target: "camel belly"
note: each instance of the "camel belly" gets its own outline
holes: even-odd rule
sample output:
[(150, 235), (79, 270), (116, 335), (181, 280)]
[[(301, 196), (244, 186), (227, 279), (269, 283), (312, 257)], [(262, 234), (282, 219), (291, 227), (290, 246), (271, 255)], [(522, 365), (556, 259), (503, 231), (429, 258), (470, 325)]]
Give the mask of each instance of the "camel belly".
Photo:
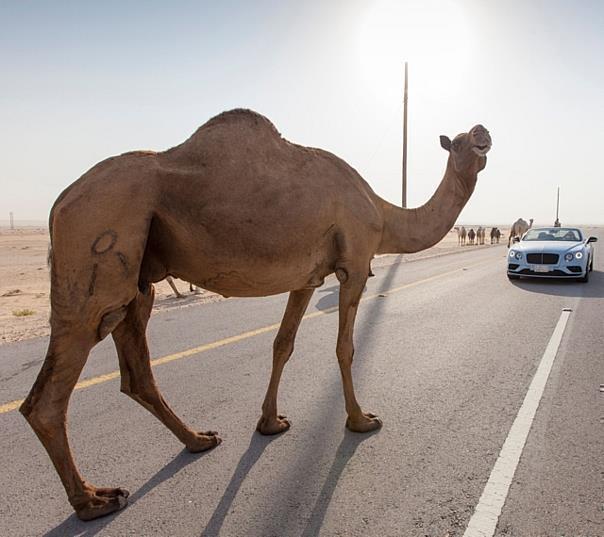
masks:
[[(258, 234), (241, 232), (226, 234), (199, 226), (194, 233), (185, 233), (166, 224), (152, 226), (144, 262), (147, 281), (158, 281), (169, 275), (191, 282), (200, 287), (225, 296), (254, 297), (272, 295), (299, 289), (319, 287), (326, 276), (334, 271), (337, 255), (332, 235), (325, 236), (311, 229), (307, 235), (298, 237), (298, 241), (294, 241), (289, 234), (271, 233)], [(314, 242), (311, 238), (318, 236), (319, 240)]]
[(278, 294), (299, 289), (320, 287), (323, 283), (325, 277), (333, 271), (328, 262), (322, 262), (318, 261), (309, 263), (307, 258), (295, 260), (288, 266), (273, 263), (267, 264), (255, 261), (252, 266), (242, 260), (233, 259), (229, 262), (219, 263), (215, 258), (205, 263), (201, 263), (197, 266), (192, 266), (177, 268), (171, 271), (175, 276), (208, 290), (225, 296), (244, 297), (257, 297)]

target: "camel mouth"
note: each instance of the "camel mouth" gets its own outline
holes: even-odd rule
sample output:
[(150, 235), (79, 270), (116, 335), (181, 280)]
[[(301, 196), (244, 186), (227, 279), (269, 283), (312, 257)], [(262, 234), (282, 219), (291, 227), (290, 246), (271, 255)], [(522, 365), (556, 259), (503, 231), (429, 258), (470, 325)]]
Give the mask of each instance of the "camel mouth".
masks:
[(490, 149), (491, 148), (491, 144), (486, 144), (484, 145), (477, 145), (473, 146), (472, 151), (473, 149), (474, 153), (480, 156), (484, 156)]

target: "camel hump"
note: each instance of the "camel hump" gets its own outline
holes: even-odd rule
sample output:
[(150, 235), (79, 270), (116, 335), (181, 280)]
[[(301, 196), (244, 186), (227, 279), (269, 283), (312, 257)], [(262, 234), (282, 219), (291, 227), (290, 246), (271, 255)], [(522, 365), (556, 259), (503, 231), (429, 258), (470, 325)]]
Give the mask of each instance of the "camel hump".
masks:
[(198, 130), (219, 126), (229, 126), (233, 125), (246, 126), (257, 129), (264, 129), (281, 138), (281, 135), (272, 122), (266, 117), (259, 113), (249, 109), (238, 108), (232, 110), (226, 111), (212, 118), (202, 125)]
[(214, 157), (223, 162), (229, 153), (240, 152), (243, 148), (247, 148), (255, 152), (266, 153), (282, 147), (286, 143), (279, 132), (270, 120), (258, 113), (247, 109), (234, 109), (220, 114), (212, 118), (202, 125), (184, 142), (160, 154), (160, 159), (175, 162), (193, 162), (210, 160)]
[(269, 119), (258, 113), (248, 109), (236, 109), (226, 111), (210, 119), (195, 131), (192, 136), (177, 148), (193, 148), (210, 141), (223, 139), (238, 143), (245, 143), (245, 140), (251, 142), (263, 139), (273, 139), (279, 143), (282, 139), (281, 134)]

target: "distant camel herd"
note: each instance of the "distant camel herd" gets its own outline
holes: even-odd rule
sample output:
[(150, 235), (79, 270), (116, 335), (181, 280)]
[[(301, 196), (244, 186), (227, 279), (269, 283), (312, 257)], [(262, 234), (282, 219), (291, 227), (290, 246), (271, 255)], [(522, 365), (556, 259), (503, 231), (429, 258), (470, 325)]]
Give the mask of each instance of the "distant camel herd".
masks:
[[(458, 236), (458, 245), (462, 246), (467, 245), (485, 245), (486, 228), (479, 226), (476, 231), (471, 227), (468, 232), (464, 226), (457, 226), (454, 228), (457, 232)], [(492, 227), (490, 233), (490, 244), (499, 243), (501, 235), (501, 231), (496, 227)]]
[[(473, 245), (485, 245), (486, 228), (479, 226), (476, 231), (472, 228), (466, 230), (465, 226), (457, 226), (453, 229), (458, 233), (458, 246)], [(508, 239), (508, 248), (515, 238), (520, 238), (532, 227), (533, 219), (527, 222), (521, 218), (513, 223), (510, 229), (510, 233)], [(497, 227), (492, 227), (490, 233), (490, 244), (499, 244), (502, 233)]]

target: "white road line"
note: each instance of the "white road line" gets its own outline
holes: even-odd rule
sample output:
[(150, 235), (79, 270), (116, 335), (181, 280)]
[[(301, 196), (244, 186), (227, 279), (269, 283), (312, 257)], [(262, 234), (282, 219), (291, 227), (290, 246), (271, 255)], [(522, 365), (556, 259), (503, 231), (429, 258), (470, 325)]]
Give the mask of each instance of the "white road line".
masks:
[(493, 536), (515, 472), (550, 373), (568, 320), (572, 309), (564, 308), (545, 351), (519, 411), (505, 441), (472, 517), (469, 522), (463, 537), (489, 537)]

